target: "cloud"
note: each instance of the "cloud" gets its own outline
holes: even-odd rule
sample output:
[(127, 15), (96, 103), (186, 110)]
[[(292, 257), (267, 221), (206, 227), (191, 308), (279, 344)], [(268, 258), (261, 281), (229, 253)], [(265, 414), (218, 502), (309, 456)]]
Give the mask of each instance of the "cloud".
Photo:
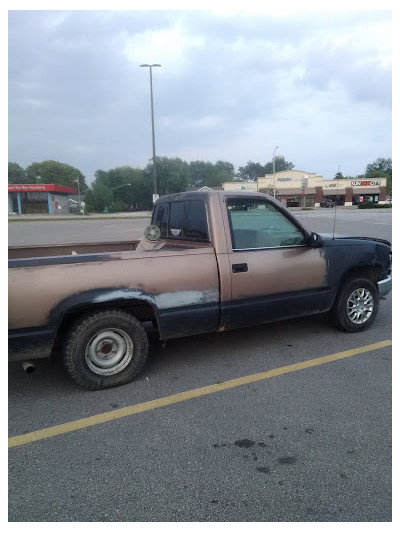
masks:
[(151, 156), (150, 92), (148, 69), (140, 68), (141, 63), (160, 63), (162, 67), (153, 70), (153, 84), (157, 154), (192, 160), (226, 160), (238, 167), (251, 160), (267, 163), (277, 143), (286, 158), (303, 169), (331, 176), (339, 162), (349, 175), (362, 173), (367, 164), (379, 157), (391, 157), (391, 15), (384, 11), (335, 11), (271, 13), (248, 11), (166, 11), (14, 11), (9, 13), (9, 159), (26, 166), (35, 161), (57, 158), (80, 169), (91, 180), (96, 170), (125, 165), (145, 166)]
[(178, 20), (169, 27), (160, 29), (156, 31), (152, 30), (143, 31), (133, 35), (124, 32), (124, 37), (125, 43), (122, 51), (132, 64), (136, 67), (144, 63), (151, 64), (155, 62), (168, 65), (168, 71), (167, 76), (171, 77), (184, 71), (190, 61), (190, 55), (193, 48), (199, 48), (204, 46), (205, 41), (205, 37), (201, 35), (191, 35)]

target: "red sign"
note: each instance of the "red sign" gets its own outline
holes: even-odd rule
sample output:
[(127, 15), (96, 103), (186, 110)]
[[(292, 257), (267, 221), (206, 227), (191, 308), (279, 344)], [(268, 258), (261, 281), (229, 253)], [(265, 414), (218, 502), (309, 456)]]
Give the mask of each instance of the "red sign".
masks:
[(76, 188), (59, 185), (53, 184), (8, 184), (8, 192), (46, 192), (61, 193), (76, 194)]

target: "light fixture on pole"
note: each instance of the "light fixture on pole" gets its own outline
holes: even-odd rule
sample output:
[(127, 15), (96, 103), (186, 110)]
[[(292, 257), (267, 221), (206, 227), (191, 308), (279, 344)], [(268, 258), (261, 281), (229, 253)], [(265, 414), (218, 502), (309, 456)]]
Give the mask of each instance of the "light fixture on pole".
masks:
[(275, 153), (279, 146), (276, 146), (273, 152), (273, 161), (272, 159), (273, 167), (273, 186), (274, 184), (273, 191), (273, 195), (275, 199), (276, 195), (276, 187), (275, 170)]
[[(112, 204), (114, 204), (114, 190), (116, 190), (123, 187), (130, 186), (131, 186), (131, 183), (127, 183), (129, 184), (123, 184), (113, 187), (111, 187), (112, 200)], [(111, 206), (109, 208), (111, 211)]]
[(161, 67), (161, 64), (141, 64), (140, 67), (148, 67), (150, 71), (150, 80), (151, 102), (151, 108), (152, 130), (152, 135), (153, 157), (153, 188), (154, 186), (153, 195), (153, 204), (157, 200), (158, 196), (157, 178), (155, 152), (155, 145), (154, 122), (154, 117), (153, 100), (152, 77), (152, 67)]
[(111, 191), (113, 199), (114, 201), (114, 196), (113, 191), (120, 188), (128, 186), (131, 186), (131, 183), (126, 183), (128, 184), (122, 184), (111, 188)]

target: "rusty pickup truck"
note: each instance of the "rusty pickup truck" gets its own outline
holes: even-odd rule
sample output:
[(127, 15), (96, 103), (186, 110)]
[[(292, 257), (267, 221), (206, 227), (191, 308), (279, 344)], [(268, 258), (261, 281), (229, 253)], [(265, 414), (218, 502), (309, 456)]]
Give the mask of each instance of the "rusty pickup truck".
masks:
[(176, 193), (162, 197), (155, 203), (151, 223), (140, 242), (19, 247), (9, 248), (9, 360), (22, 362), (29, 368), (33, 359), (60, 354), (67, 371), (79, 385), (94, 390), (125, 384), (134, 379), (144, 366), (148, 352), (147, 322), (156, 328), (160, 340), (216, 332), (328, 311), (337, 327), (348, 332), (359, 332), (370, 326), (378, 311), (379, 299), (391, 290), (391, 244), (386, 240), (361, 237), (323, 237), (304, 228), (292, 213), (270, 196), (259, 193), (222, 191)]

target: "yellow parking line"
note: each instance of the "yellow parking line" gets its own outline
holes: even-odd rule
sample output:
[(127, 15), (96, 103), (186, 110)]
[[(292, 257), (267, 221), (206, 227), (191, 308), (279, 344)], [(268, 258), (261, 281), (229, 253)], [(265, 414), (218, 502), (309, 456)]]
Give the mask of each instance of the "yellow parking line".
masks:
[(8, 441), (8, 447), (10, 448), (56, 436), (125, 417), (203, 396), (224, 390), (267, 379), (299, 370), (316, 366), (386, 347), (393, 343), (389, 340), (379, 342), (333, 354), (278, 368), (199, 388), (127, 407), (50, 427), (18, 436), (10, 437)]

